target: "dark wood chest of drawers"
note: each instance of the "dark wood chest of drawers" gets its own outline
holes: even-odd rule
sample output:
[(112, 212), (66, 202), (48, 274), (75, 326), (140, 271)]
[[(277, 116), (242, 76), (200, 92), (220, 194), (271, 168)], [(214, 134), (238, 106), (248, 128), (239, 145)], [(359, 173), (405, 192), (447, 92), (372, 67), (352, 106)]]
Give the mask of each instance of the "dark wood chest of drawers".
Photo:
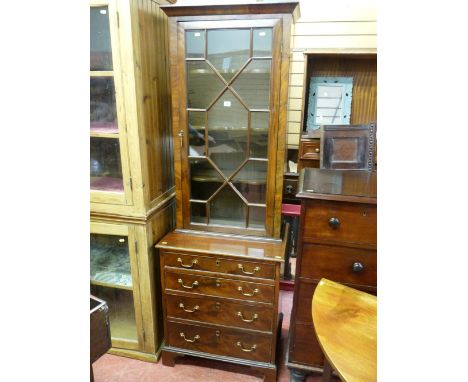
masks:
[(276, 352), (277, 330), (280, 323), (278, 317), (278, 306), (280, 265), (284, 255), (285, 243), (280, 241), (249, 240), (173, 231), (163, 238), (157, 246), (160, 250), (161, 279), (162, 283), (165, 339), (162, 355), (163, 364), (173, 366), (175, 357), (183, 355), (193, 355), (246, 365), (259, 370), (265, 377), (264, 381), (276, 381)]
[(291, 381), (302, 381), (307, 373), (321, 370), (324, 358), (314, 332), (311, 311), (311, 300), (316, 287), (322, 277), (374, 294), (377, 290), (377, 217), (376, 172), (325, 170), (307, 168), (301, 172), (297, 197), (301, 200), (301, 216), (294, 296), (289, 337), (289, 348), (287, 354), (287, 365), (291, 370)]

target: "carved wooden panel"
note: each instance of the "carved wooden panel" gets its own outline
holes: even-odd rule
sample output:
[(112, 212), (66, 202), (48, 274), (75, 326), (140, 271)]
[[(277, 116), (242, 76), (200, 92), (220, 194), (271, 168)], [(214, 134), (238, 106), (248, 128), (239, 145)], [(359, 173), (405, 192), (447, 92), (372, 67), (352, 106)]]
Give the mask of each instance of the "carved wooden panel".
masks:
[(374, 166), (375, 135), (376, 127), (376, 123), (371, 123), (366, 125), (326, 125), (322, 126), (320, 167), (321, 169), (362, 170), (372, 171)]

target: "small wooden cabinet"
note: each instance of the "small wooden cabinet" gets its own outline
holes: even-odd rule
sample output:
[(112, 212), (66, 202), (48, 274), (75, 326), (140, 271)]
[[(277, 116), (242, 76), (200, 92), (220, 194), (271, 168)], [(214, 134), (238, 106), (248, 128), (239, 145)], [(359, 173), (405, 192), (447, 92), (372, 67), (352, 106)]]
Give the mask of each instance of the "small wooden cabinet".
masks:
[(278, 305), (280, 266), (283, 259), (285, 242), (257, 241), (232, 238), (208, 237), (202, 234), (173, 232), (164, 237), (157, 246), (160, 250), (166, 340), (163, 350), (163, 364), (174, 366), (174, 357), (181, 355), (195, 355), (207, 358), (233, 362), (257, 369), (265, 376), (265, 381), (276, 381), (276, 347), (278, 331), (281, 321), (278, 320)]
[(312, 168), (307, 168), (301, 171), (297, 196), (301, 201), (301, 218), (294, 295), (286, 365), (291, 369), (291, 380), (295, 382), (303, 381), (307, 373), (322, 370), (324, 357), (315, 335), (311, 313), (311, 304), (313, 293), (321, 278), (326, 278), (371, 293), (377, 293), (377, 223), (376, 172), (358, 171), (323, 170)]

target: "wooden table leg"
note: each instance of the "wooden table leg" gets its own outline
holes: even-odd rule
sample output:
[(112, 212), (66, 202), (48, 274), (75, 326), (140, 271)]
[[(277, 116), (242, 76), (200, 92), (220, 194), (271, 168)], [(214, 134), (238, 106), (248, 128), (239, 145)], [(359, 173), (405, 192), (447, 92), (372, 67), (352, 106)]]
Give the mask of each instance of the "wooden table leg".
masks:
[(330, 364), (326, 358), (324, 360), (324, 367), (323, 371), (322, 382), (329, 382), (331, 381), (332, 373), (332, 369)]
[(90, 382), (94, 382), (94, 380), (93, 369), (92, 364), (90, 364)]

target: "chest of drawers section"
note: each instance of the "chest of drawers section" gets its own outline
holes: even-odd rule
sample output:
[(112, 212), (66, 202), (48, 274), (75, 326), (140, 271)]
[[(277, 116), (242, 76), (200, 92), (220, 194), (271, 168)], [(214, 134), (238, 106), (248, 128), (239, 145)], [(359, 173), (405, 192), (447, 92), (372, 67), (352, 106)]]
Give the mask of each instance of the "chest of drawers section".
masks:
[(165, 343), (162, 352), (163, 363), (172, 365), (175, 357), (181, 355), (194, 355), (247, 365), (257, 369), (265, 375), (265, 380), (276, 380), (276, 348), (278, 321), (278, 306), (280, 267), (281, 262), (275, 259), (238, 256), (238, 249), (233, 250), (233, 255), (216, 252), (200, 252), (198, 248), (192, 251), (188, 248), (166, 248), (159, 244), (164, 317)]
[[(287, 365), (291, 370), (291, 381), (296, 382), (303, 381), (309, 372), (320, 371), (323, 366), (324, 357), (316, 338), (311, 315), (311, 301), (316, 287), (321, 278), (326, 278), (372, 294), (377, 293), (377, 201), (375, 195), (375, 174), (367, 174), (354, 171), (343, 172), (306, 169), (308, 176), (301, 175), (298, 196), (301, 200), (301, 215), (296, 275), (287, 358)], [(314, 180), (310, 179), (314, 174)]]

